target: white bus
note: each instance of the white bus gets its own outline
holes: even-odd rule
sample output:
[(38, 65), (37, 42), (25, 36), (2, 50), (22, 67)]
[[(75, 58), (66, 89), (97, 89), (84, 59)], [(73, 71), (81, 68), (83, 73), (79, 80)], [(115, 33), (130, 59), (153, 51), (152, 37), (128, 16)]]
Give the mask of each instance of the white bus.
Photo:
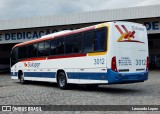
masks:
[(147, 34), (145, 26), (140, 24), (128, 22), (108, 22), (100, 24), (80, 29), (71, 31), (64, 31), (44, 36), (38, 39), (33, 40), (18, 44), (14, 46), (11, 52), (11, 79), (19, 79), (21, 83), (26, 83), (24, 82), (28, 80), (33, 81), (40, 81), (53, 82), (58, 83), (58, 86), (62, 89), (66, 89), (69, 84), (81, 84), (92, 85), (97, 86), (101, 84), (118, 84), (125, 83), (142, 82), (148, 79), (148, 45)]

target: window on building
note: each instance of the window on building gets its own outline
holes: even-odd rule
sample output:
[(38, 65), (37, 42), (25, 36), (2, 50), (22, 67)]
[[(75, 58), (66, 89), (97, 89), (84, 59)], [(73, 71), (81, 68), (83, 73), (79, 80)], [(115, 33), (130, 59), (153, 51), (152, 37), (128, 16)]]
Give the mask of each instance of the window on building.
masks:
[(154, 45), (153, 41), (148, 41), (148, 43), (149, 47), (153, 47)]

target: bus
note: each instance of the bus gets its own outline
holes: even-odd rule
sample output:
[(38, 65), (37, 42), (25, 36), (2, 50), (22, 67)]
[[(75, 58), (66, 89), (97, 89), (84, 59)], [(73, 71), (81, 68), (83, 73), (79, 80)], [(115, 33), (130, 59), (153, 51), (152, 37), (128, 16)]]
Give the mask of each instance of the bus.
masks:
[(36, 81), (53, 82), (57, 83), (60, 89), (67, 89), (68, 85), (73, 84), (84, 84), (90, 86), (97, 86), (103, 84), (119, 84), (139, 82), (145, 82), (148, 78), (148, 69), (149, 65), (148, 46), (147, 32), (144, 25), (130, 22), (117, 21), (113, 22), (107, 22), (83, 28), (69, 31), (70, 30), (59, 32), (44, 36), (38, 39), (33, 40), (17, 44), (12, 48), (11, 55), (11, 79), (18, 79), (22, 84), (29, 80), (30, 81)]

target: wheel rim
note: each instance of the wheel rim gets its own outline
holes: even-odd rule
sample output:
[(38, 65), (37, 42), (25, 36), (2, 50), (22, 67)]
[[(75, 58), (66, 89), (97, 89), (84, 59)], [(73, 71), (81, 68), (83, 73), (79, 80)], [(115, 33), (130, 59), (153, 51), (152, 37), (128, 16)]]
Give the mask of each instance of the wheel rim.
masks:
[(65, 79), (62, 75), (59, 80), (59, 84), (62, 88), (65, 84)]
[(20, 82), (24, 82), (24, 78), (21, 74), (20, 81)]

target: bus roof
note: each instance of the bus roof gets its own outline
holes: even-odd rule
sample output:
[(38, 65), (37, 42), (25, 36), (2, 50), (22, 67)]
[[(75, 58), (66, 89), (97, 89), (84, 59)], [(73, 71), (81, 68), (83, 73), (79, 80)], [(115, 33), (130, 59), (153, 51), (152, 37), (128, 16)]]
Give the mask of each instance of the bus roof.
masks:
[(25, 42), (17, 44), (13, 47), (13, 48), (25, 45), (28, 45), (34, 43), (48, 40), (56, 38), (61, 37), (68, 35), (69, 35), (82, 32), (89, 30), (94, 30), (95, 28), (95, 26), (92, 26), (84, 28), (71, 31), (62, 31), (51, 34), (46, 35), (41, 37), (37, 39), (32, 40)]
[(106, 26), (107, 22), (105, 23), (103, 23), (87, 27), (75, 30), (67, 30), (58, 32), (51, 34), (46, 35), (41, 37), (37, 39), (32, 40), (25, 42), (17, 44), (13, 47), (13, 48), (26, 45), (32, 44), (38, 42), (49, 40), (56, 38), (61, 37), (68, 35), (76, 34), (77, 33), (84, 32), (89, 30), (93, 30), (97, 28), (100, 28)]

